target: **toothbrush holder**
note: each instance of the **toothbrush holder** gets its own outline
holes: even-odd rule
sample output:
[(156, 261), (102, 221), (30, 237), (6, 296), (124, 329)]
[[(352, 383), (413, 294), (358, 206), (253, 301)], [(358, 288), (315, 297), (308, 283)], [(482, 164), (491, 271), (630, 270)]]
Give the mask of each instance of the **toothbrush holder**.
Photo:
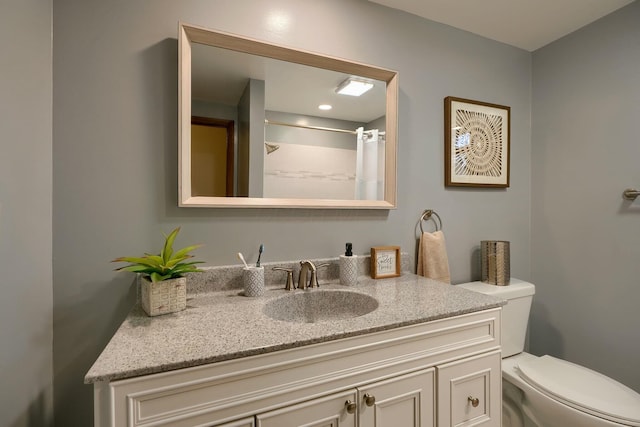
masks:
[(244, 291), (244, 295), (248, 297), (257, 297), (263, 295), (265, 291), (264, 272), (264, 267), (255, 267), (251, 267), (243, 268), (242, 276)]

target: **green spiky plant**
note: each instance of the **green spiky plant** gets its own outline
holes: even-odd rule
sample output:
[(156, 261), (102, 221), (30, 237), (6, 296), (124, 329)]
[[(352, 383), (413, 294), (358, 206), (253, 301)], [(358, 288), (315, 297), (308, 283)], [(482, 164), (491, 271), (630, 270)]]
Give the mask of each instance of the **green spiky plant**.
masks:
[(184, 262), (194, 257), (188, 253), (203, 245), (199, 244), (186, 247), (174, 252), (173, 248), (173, 244), (180, 230), (179, 226), (168, 235), (165, 235), (165, 241), (164, 246), (160, 254), (156, 255), (146, 253), (141, 257), (118, 257), (111, 262), (127, 262), (131, 264), (115, 270), (118, 271), (123, 270), (141, 274), (151, 282), (155, 282), (182, 277), (185, 273), (196, 272), (202, 272), (195, 265), (203, 262), (197, 261)]

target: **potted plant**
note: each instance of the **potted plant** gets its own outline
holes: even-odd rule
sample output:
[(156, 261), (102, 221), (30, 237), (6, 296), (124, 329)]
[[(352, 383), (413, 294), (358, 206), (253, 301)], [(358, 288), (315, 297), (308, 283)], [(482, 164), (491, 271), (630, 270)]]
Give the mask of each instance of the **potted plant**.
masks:
[(202, 261), (186, 261), (194, 257), (188, 253), (203, 245), (194, 245), (183, 248), (174, 252), (173, 244), (180, 230), (180, 226), (172, 231), (169, 235), (165, 235), (165, 241), (162, 251), (157, 255), (146, 253), (141, 257), (122, 257), (116, 258), (111, 262), (127, 262), (131, 264), (117, 269), (117, 271), (124, 270), (141, 274), (141, 306), (149, 316), (153, 316), (180, 311), (186, 309), (186, 282), (185, 273), (203, 271), (194, 266)]

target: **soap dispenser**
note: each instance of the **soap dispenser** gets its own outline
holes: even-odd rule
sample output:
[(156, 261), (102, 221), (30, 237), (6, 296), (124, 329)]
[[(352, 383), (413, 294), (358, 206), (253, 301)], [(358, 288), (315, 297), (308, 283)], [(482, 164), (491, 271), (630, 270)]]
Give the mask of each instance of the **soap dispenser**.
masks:
[(345, 254), (340, 256), (340, 262), (339, 266), (340, 274), (340, 284), (347, 286), (352, 286), (357, 284), (358, 276), (358, 261), (357, 256), (353, 255), (352, 250), (352, 243), (346, 243), (346, 247)]

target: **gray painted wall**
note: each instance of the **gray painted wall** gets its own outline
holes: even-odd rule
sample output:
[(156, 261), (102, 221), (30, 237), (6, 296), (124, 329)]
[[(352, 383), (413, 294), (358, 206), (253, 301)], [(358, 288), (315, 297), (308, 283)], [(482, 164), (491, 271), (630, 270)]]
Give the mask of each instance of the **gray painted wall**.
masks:
[[(264, 131), (254, 131), (257, 129), (264, 129), (265, 113), (265, 82), (262, 80), (251, 79), (247, 89), (249, 93), (248, 116), (248, 129), (254, 130), (249, 132), (249, 197), (261, 197), (263, 193), (264, 164), (263, 160), (264, 152)], [(241, 124), (243, 119), (240, 119)]]
[(53, 335), (52, 312), (52, 226), (51, 222), (52, 200), (52, 72), (51, 26), (52, 2), (39, 0), (2, 0), (0, 17), (0, 273), (2, 277), (0, 303), (0, 425), (8, 427), (47, 426), (52, 424), (52, 343)]
[[(425, 208), (435, 209), (443, 219), (454, 283), (478, 278), (477, 251), (481, 239), (504, 239), (512, 241), (512, 270), (514, 277), (530, 278), (530, 111), (531, 53), (361, 0), (201, 1), (143, 0), (128, 2), (61, 0), (55, 2), (54, 27), (54, 283), (54, 349), (56, 421), (59, 426), (89, 425), (92, 411), (92, 388), (82, 384), (83, 376), (134, 303), (132, 276), (114, 272), (109, 260), (117, 256), (138, 254), (161, 245), (161, 232), (183, 225), (177, 244), (205, 243), (196, 255), (212, 265), (236, 264), (238, 250), (254, 260), (260, 243), (266, 244), (263, 261), (338, 256), (347, 240), (354, 243), (355, 253), (364, 254), (374, 245), (395, 244), (408, 251), (415, 251), (417, 219)], [(389, 211), (193, 209), (177, 208), (177, 33), (178, 20), (397, 70), (400, 76), (399, 125), (398, 209)], [(507, 190), (445, 189), (443, 183), (443, 98), (452, 95), (512, 106), (511, 188)]]
[(637, 126), (640, 115), (640, 1), (634, 3), (534, 53), (533, 58), (533, 92), (532, 278), (537, 286), (531, 326), (531, 348), (535, 353), (556, 355), (602, 372), (640, 391), (640, 342), (639, 338), (640, 318), (640, 198), (633, 203), (624, 201), (620, 195), (626, 187), (640, 188), (640, 143)]

